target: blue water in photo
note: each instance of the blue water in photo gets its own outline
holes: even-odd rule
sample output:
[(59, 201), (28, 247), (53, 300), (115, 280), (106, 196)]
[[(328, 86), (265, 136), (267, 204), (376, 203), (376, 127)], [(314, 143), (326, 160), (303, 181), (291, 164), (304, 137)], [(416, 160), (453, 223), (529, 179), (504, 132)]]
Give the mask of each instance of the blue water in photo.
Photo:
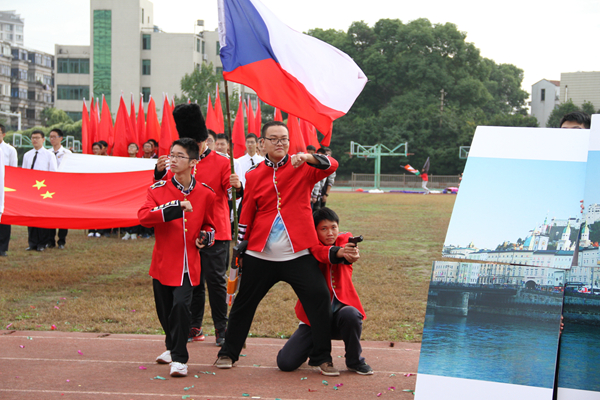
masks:
[(596, 326), (572, 323), (565, 323), (565, 328), (561, 340), (558, 387), (594, 391), (600, 391), (600, 326)]
[(471, 313), (465, 317), (438, 314), (434, 315), (428, 311), (425, 321), (418, 373), (505, 383), (548, 388), (553, 387), (558, 339), (560, 315), (557, 310), (556, 321), (549, 322), (535, 319), (491, 314)]

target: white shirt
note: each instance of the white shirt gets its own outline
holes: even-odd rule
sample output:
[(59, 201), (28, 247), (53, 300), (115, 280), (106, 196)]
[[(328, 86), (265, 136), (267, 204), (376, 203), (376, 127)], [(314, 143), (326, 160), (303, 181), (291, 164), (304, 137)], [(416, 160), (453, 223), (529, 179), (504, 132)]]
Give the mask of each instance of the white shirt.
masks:
[(245, 186), (245, 175), (248, 170), (254, 165), (264, 161), (264, 157), (261, 156), (257, 153), (251, 157), (246, 153), (245, 155), (237, 159), (239, 167), (239, 172), (238, 170), (238, 166), (236, 166), (236, 174), (238, 175), (243, 186)]
[(59, 149), (58, 150), (54, 150), (54, 148), (48, 149), (56, 156), (57, 162), (57, 167), (59, 167), (62, 161), (65, 154), (71, 154), (72, 152), (61, 145)]
[(18, 157), (17, 152), (15, 148), (9, 144), (3, 141), (0, 144), (0, 149), (1, 149), (4, 156), (3, 159), (6, 166), (17, 167), (18, 165)]
[(38, 153), (35, 164), (33, 169), (37, 170), (50, 171), (57, 171), (57, 162), (55, 154), (43, 147), (38, 150), (32, 149), (25, 153), (23, 157), (22, 167), (27, 169), (31, 169), (32, 163), (35, 156), (36, 152)]

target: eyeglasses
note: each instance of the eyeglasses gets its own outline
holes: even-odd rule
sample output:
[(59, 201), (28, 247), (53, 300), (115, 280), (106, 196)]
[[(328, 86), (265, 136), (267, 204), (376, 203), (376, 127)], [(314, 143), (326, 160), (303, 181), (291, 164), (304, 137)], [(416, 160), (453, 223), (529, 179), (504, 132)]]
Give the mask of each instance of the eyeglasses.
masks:
[(175, 160), (176, 161), (180, 159), (191, 159), (188, 157), (182, 156), (170, 154), (170, 156), (169, 156), (171, 160)]
[(289, 139), (287, 138), (268, 138), (266, 137), (263, 139), (268, 140), (274, 145), (276, 145), (280, 143), (284, 145), (286, 145), (289, 143)]

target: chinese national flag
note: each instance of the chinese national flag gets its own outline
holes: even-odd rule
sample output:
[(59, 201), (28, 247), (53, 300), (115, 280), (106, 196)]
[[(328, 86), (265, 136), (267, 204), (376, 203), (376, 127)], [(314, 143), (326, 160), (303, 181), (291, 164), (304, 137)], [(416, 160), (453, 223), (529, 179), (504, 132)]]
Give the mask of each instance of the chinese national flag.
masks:
[(169, 154), (173, 136), (171, 130), (171, 124), (169, 120), (169, 115), (172, 114), (170, 110), (170, 106), (168, 102), (168, 98), (165, 96), (164, 100), (162, 117), (160, 131), (159, 150), (158, 155), (160, 156)]
[[(114, 156), (128, 157), (128, 147), (130, 143), (136, 143), (136, 138), (132, 127), (130, 118), (127, 114), (126, 106), (122, 95), (121, 98), (114, 127), (115, 139), (112, 154)], [(135, 109), (134, 111), (134, 117), (135, 115)]]
[(244, 122), (244, 107), (243, 102), (240, 95), (239, 105), (233, 127), (232, 133), (233, 153), (233, 157), (236, 158), (242, 157), (245, 153), (246, 149), (245, 145)]
[(281, 112), (278, 108), (275, 108), (274, 121), (280, 121), (282, 122), (283, 120)]
[(214, 109), (213, 108), (211, 99), (209, 93), (208, 98), (207, 111), (205, 121), (207, 129), (211, 130), (216, 133), (218, 133), (218, 127)]
[(136, 214), (145, 201), (148, 187), (152, 184), (152, 172), (142, 171), (118, 173), (68, 173), (33, 170), (7, 166), (5, 177), (5, 205), (1, 220), (2, 224), (68, 229), (103, 229), (117, 226), (124, 227), (140, 225)]
[(216, 128), (219, 130), (214, 132), (218, 134), (220, 133), (224, 133), (224, 120), (223, 111), (221, 103), (219, 90), (217, 85), (216, 99), (215, 101), (214, 112), (216, 119)]

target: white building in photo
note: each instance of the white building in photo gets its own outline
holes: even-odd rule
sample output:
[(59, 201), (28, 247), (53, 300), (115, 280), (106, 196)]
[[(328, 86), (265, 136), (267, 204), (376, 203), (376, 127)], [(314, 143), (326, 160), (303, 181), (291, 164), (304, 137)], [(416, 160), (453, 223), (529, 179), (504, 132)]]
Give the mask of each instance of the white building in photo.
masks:
[(531, 109), (531, 115), (537, 118), (540, 127), (546, 127), (546, 123), (553, 109), (558, 106), (560, 102), (561, 81), (543, 79), (532, 85), (531, 99), (530, 103)]

